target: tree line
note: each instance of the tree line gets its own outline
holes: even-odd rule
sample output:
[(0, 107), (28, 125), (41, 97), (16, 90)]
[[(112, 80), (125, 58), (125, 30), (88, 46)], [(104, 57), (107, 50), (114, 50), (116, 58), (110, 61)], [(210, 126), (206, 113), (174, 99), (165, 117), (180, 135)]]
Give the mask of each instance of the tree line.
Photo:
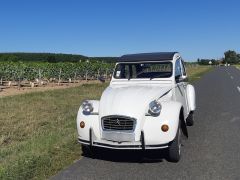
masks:
[(116, 61), (116, 57), (89, 57), (81, 55), (70, 54), (44, 53), (0, 53), (0, 61), (12, 61), (10, 62), (26, 61), (33, 62), (31, 61), (42, 62), (56, 63), (59, 62), (75, 62), (94, 61), (99, 61), (112, 62)]
[(239, 55), (236, 51), (232, 50), (227, 50), (229, 51), (224, 52), (224, 57), (220, 59), (216, 60), (217, 59), (199, 59), (197, 60), (198, 64), (203, 65), (207, 65), (211, 64), (211, 65), (228, 64), (239, 64), (240, 62), (240, 53)]
[[(18, 61), (25, 62), (47, 62), (51, 63), (66, 62), (73, 62), (73, 63), (77, 62), (96, 61), (113, 63), (117, 61), (117, 57), (89, 57), (81, 55), (71, 54), (51, 53), (0, 53), (0, 62), (4, 61), (13, 62), (20, 62)], [(240, 54), (233, 50), (229, 50), (224, 53), (224, 57), (220, 59), (197, 59), (197, 63), (201, 65), (209, 65), (209, 64), (213, 65), (226, 64), (226, 63), (231, 64), (236, 64), (240, 63)]]
[(229, 50), (224, 53), (225, 57), (223, 60), (223, 63), (237, 64), (240, 63), (240, 54), (239, 54), (236, 52), (232, 50)]

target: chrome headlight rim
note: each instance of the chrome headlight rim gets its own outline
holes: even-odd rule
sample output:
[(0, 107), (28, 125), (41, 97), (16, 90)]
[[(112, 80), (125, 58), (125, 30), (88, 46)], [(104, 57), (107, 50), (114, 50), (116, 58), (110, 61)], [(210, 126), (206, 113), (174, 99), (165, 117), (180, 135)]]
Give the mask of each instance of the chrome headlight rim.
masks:
[(156, 100), (153, 101), (149, 103), (149, 108), (148, 113), (153, 116), (159, 116), (161, 112), (162, 107), (161, 103)]
[(93, 112), (94, 108), (93, 109), (93, 104), (89, 101), (88, 100), (84, 100), (82, 104), (82, 107), (83, 113), (87, 113), (88, 114)]

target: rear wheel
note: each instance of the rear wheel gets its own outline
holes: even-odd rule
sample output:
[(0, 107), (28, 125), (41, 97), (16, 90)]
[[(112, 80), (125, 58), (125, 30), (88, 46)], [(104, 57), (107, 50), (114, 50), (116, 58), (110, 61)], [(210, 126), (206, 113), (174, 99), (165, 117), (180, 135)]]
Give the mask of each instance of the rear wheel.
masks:
[(178, 162), (180, 160), (181, 154), (181, 147), (182, 145), (181, 140), (182, 132), (180, 126), (181, 128), (180, 123), (178, 129), (176, 136), (172, 142), (171, 143), (168, 150), (168, 160), (171, 162)]

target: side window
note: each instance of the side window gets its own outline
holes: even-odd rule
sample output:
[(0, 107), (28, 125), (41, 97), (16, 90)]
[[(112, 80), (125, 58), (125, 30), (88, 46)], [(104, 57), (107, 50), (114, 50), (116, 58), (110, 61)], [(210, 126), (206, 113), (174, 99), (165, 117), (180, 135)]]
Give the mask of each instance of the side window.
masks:
[(137, 69), (136, 65), (132, 65), (132, 78), (137, 78)]
[(182, 76), (181, 66), (181, 62), (179, 58), (176, 62), (175, 67), (175, 77), (180, 76)]
[(122, 79), (129, 78), (130, 74), (130, 70), (129, 65), (121, 64), (119, 65), (117, 65), (115, 72), (114, 77), (118, 79)]
[(126, 79), (130, 78), (131, 74), (130, 76), (130, 65), (125, 65), (124, 68), (124, 73), (121, 75), (123, 75), (122, 78), (128, 78)]
[(188, 75), (186, 74), (186, 70), (185, 65), (183, 60), (181, 60), (181, 66), (182, 64), (181, 68), (182, 66), (182, 72), (184, 76)]

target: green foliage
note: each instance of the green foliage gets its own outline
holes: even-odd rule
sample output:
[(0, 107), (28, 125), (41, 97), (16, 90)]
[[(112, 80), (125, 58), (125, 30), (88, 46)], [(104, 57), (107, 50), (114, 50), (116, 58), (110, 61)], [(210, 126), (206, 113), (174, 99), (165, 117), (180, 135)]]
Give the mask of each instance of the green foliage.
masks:
[(0, 78), (3, 78), (5, 80), (18, 80), (20, 79), (33, 80), (37, 78), (44, 79), (56, 78), (56, 79), (60, 77), (61, 79), (66, 80), (70, 78), (72, 79), (75, 78), (82, 78), (86, 76), (86, 74), (90, 77), (95, 77), (95, 79), (98, 75), (102, 75), (107, 72), (108, 74), (112, 72), (114, 65), (113, 63), (109, 63), (96, 61), (87, 61), (74, 63), (68, 62), (48, 63), (50, 62), (24, 62), (0, 61)]
[(236, 64), (240, 62), (240, 54), (237, 54), (235, 51), (229, 50), (224, 53), (225, 57), (223, 61), (225, 63)]
[(45, 53), (0, 53), (0, 61), (28, 61), (48, 62), (77, 62), (81, 61), (81, 62), (89, 60), (92, 61), (98, 61), (115, 62), (117, 58), (113, 57), (87, 57), (82, 55), (64, 54)]
[(51, 56), (53, 55), (47, 57), (47, 61), (51, 63), (56, 63), (57, 62), (55, 56)]
[(218, 65), (219, 63), (220, 62), (214, 59), (198, 59), (197, 61), (199, 65)]
[(240, 63), (240, 54), (239, 54), (236, 52), (232, 50), (229, 50), (225, 52), (224, 55), (225, 57), (220, 60), (212, 59), (198, 59), (197, 62), (199, 65), (209, 65), (210, 60), (213, 63), (210, 65), (217, 65), (222, 63), (226, 64), (227, 63), (232, 64), (236, 64)]

